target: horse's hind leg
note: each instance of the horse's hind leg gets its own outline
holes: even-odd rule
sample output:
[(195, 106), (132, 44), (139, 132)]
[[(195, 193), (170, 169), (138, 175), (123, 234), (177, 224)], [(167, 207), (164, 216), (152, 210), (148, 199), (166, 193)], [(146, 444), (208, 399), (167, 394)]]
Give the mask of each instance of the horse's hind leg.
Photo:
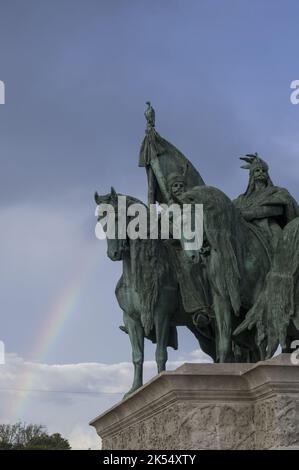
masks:
[(217, 350), (218, 354), (219, 362), (234, 362), (234, 358), (232, 348), (232, 324), (231, 319), (232, 313), (230, 303), (219, 295), (213, 295), (213, 304), (215, 313), (217, 334)]
[(167, 347), (169, 337), (170, 325), (170, 319), (169, 306), (162, 308), (161, 303), (156, 306), (154, 322), (155, 324), (157, 345), (156, 348), (156, 361), (157, 365), (158, 373), (166, 369), (166, 363), (168, 358)]
[(125, 398), (132, 393), (142, 386), (143, 382), (143, 373), (144, 351), (144, 331), (142, 326), (140, 322), (132, 318), (124, 312), (124, 319), (125, 325), (128, 331), (129, 336), (132, 348), (132, 360), (134, 367), (134, 377), (132, 386), (130, 390), (125, 394), (124, 398)]

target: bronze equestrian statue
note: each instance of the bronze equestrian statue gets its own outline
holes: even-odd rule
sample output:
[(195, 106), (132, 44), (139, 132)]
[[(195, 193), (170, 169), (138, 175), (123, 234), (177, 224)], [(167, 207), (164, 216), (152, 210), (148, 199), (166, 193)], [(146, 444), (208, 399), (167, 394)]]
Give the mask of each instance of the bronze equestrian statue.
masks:
[[(214, 332), (211, 324), (199, 330), (193, 323), (191, 315), (185, 312), (179, 291), (177, 276), (171, 265), (167, 244), (163, 240), (119, 238), (116, 232), (116, 238), (107, 238), (107, 253), (109, 258), (114, 261), (123, 261), (123, 271), (115, 290), (116, 297), (123, 314), (124, 325), (121, 329), (129, 335), (132, 348), (132, 359), (134, 367), (134, 377), (132, 386), (127, 395), (138, 389), (143, 384), (144, 337), (156, 343), (156, 360), (158, 373), (165, 370), (167, 359), (167, 346), (178, 349), (177, 326), (186, 326), (196, 337), (202, 350), (214, 360), (216, 359)], [(96, 193), (95, 200), (98, 205), (102, 203), (111, 204), (118, 213), (118, 195), (112, 187), (110, 193), (101, 196)], [(131, 196), (126, 196), (127, 208), (136, 203), (144, 204)], [(194, 278), (196, 276), (196, 266), (191, 266)], [(130, 217), (127, 218), (126, 225), (130, 224)]]
[[(157, 239), (107, 236), (108, 254), (111, 260), (123, 260), (123, 274), (116, 287), (116, 296), (123, 313), (124, 325), (120, 328), (129, 335), (132, 347), (134, 370), (133, 384), (128, 394), (138, 389), (142, 384), (143, 350), (145, 337), (156, 343), (156, 359), (158, 372), (165, 370), (168, 345), (177, 350), (177, 335), (176, 326), (183, 325), (190, 329), (197, 339), (202, 350), (216, 362), (253, 362), (273, 356), (280, 343), (284, 351), (291, 352), (293, 339), (299, 340), (299, 205), (286, 189), (275, 186), (270, 178), (268, 164), (256, 153), (241, 157), (249, 171), (249, 182), (245, 192), (232, 202), (220, 189), (206, 185), (196, 168), (178, 149), (159, 135), (155, 128), (155, 112), (149, 101), (145, 114), (147, 126), (139, 157), (139, 166), (145, 167), (148, 179), (148, 205), (127, 195), (127, 209), (134, 204), (142, 204), (148, 213), (159, 204), (163, 208), (157, 219), (163, 215), (164, 206), (169, 207), (174, 203), (183, 208), (186, 203), (193, 210), (197, 204), (203, 204), (203, 244), (195, 249), (185, 249), (184, 233), (178, 241), (173, 235), (174, 220), (170, 220), (170, 240), (162, 240), (160, 231)], [(95, 198), (97, 204), (108, 203), (117, 211), (119, 195), (112, 189), (110, 193), (100, 196), (96, 193)], [(129, 214), (126, 220), (126, 227), (131, 223)]]

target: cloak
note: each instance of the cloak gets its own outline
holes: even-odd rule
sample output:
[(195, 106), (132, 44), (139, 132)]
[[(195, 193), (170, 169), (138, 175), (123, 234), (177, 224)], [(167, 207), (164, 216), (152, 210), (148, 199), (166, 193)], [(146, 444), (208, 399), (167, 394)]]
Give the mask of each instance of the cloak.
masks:
[(234, 202), (235, 206), (242, 210), (253, 210), (257, 207), (270, 206), (279, 206), (283, 207), (283, 215), (275, 217), (275, 218), (282, 229), (287, 223), (288, 223), (299, 215), (299, 208), (297, 203), (295, 200), (286, 189), (271, 185), (266, 187), (263, 191), (255, 191), (248, 195), (246, 193), (239, 196)]

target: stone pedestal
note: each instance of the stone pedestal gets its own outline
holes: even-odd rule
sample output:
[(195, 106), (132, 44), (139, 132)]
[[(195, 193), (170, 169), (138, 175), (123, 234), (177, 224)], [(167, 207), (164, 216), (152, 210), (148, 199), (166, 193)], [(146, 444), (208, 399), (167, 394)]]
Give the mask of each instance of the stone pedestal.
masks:
[(262, 449), (299, 448), (299, 365), (292, 365), (290, 354), (283, 354), (270, 360), (253, 364), (185, 364), (174, 371), (161, 373), (128, 398), (95, 419), (90, 423), (102, 439), (103, 449), (170, 449)]

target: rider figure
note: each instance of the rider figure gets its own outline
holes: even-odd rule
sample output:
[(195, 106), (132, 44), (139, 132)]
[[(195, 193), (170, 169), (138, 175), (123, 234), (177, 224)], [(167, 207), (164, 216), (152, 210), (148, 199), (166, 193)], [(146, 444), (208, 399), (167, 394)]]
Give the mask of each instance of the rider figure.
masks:
[(167, 185), (172, 199), (175, 200), (181, 196), (185, 191), (186, 190), (185, 185), (185, 178), (183, 174), (173, 172), (168, 176), (167, 181)]
[(269, 175), (267, 163), (261, 159), (257, 153), (253, 155), (248, 155), (240, 158), (248, 163), (241, 168), (249, 169), (249, 182), (245, 193), (240, 195), (234, 202), (245, 220), (255, 225), (263, 234), (271, 248), (272, 255), (275, 248), (282, 229), (287, 223), (299, 215), (298, 205), (286, 189), (274, 186), (272, 181)]
[[(170, 257), (178, 279), (184, 310), (192, 315), (193, 322), (197, 328), (205, 328), (210, 324), (212, 316), (210, 306), (208, 288), (207, 284), (204, 279), (203, 270), (202, 266), (192, 264), (187, 258), (183, 251), (181, 244), (177, 241), (172, 240), (168, 244), (170, 251), (171, 257)], [(182, 173), (174, 172), (167, 177), (167, 186), (171, 199), (168, 204), (179, 202), (186, 190), (185, 176)]]

